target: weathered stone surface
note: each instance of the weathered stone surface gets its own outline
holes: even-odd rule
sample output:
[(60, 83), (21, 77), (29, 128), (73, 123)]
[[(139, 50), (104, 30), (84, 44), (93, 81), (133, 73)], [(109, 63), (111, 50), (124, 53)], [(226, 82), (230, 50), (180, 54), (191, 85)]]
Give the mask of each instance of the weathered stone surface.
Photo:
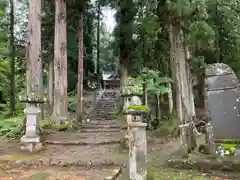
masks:
[(42, 143), (38, 142), (39, 143), (26, 143), (24, 144), (19, 148), (23, 151), (27, 151), (33, 153), (35, 153), (41, 151), (43, 147)]
[(239, 108), (240, 98), (240, 93), (239, 82), (236, 75), (230, 67), (225, 64), (218, 63), (216, 64), (209, 65), (206, 69), (205, 89), (207, 97), (206, 101), (206, 105), (208, 110), (208, 114), (209, 118), (212, 122), (214, 134), (216, 139), (240, 139), (240, 132), (238, 127), (240, 127), (240, 112)]
[(25, 134), (20, 141), (28, 143), (29, 142), (39, 142), (40, 140), (38, 133), (37, 135), (39, 127), (39, 123), (40, 109), (35, 107), (27, 107), (24, 111), (24, 112), (26, 115), (26, 129)]
[(133, 123), (128, 123), (129, 129), (128, 128), (129, 138), (129, 179), (132, 180), (140, 179), (142, 180), (146, 180), (147, 176), (147, 148), (146, 135), (146, 131), (145, 129), (147, 125), (146, 123), (136, 122), (131, 122)]
[(216, 150), (215, 139), (213, 131), (213, 128), (211, 123), (208, 123), (206, 126), (206, 138), (207, 142), (206, 143), (208, 144), (208, 148), (211, 155), (216, 155)]

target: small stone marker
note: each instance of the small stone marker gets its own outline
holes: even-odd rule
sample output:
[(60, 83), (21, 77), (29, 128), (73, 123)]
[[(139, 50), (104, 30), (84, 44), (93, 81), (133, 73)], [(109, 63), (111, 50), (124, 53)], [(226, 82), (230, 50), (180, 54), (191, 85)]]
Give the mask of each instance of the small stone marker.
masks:
[(189, 144), (187, 136), (187, 129), (189, 128), (189, 124), (184, 124), (179, 126), (180, 130), (181, 147), (182, 156), (184, 157), (188, 157), (188, 152)]
[(128, 123), (129, 141), (129, 179), (132, 180), (146, 180), (147, 178), (147, 149), (146, 134), (146, 130), (145, 130), (147, 125), (146, 123), (138, 122), (130, 122), (132, 123)]
[(215, 156), (216, 154), (216, 148), (214, 135), (213, 131), (213, 127), (211, 123), (208, 123), (206, 126), (206, 130), (207, 142), (210, 154)]

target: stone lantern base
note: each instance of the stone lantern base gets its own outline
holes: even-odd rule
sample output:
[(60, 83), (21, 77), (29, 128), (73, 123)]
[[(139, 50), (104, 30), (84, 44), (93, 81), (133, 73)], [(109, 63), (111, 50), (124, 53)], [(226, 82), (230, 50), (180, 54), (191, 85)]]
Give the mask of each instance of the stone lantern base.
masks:
[(22, 137), (21, 139), (21, 143), (24, 144), (21, 146), (21, 150), (26, 150), (30, 152), (34, 152), (38, 151), (42, 149), (42, 145), (39, 133), (40, 125), (39, 126), (40, 109), (36, 107), (27, 107), (24, 111), (24, 112), (26, 115), (26, 129), (25, 133)]

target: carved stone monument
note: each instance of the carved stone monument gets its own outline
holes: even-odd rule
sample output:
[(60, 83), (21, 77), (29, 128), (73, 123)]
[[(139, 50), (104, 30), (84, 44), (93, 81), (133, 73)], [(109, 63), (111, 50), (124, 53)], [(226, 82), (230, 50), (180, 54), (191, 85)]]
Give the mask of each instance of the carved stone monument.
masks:
[(207, 66), (205, 72), (206, 77), (205, 78), (205, 104), (208, 111), (208, 116), (211, 123), (213, 127), (214, 135), (216, 140), (227, 139), (240, 139), (240, 111), (239, 107), (240, 103), (240, 94), (239, 81), (236, 75), (233, 71), (228, 65), (220, 63), (215, 63), (217, 64), (212, 64)]

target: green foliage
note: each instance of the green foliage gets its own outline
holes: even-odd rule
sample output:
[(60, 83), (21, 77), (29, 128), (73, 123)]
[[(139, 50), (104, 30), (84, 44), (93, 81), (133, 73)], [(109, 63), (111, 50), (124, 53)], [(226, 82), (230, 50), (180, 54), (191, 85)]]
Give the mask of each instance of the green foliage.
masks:
[[(0, 120), (0, 136), (2, 136), (13, 139), (18, 139), (21, 137), (22, 133), (22, 125), (24, 117), (22, 116), (16, 116), (18, 117), (8, 118), (4, 118)], [(53, 121), (49, 119), (45, 119), (45, 120), (40, 121), (40, 126), (41, 130), (48, 129), (52, 129), (58, 131), (64, 131), (72, 128), (73, 123), (71, 121), (67, 121), (62, 123), (58, 123)]]
[(3, 94), (5, 97), (8, 93), (9, 89), (9, 82), (8, 78), (10, 73), (10, 66), (9, 61), (5, 60), (1, 60), (0, 58), (0, 91), (4, 93)]
[(143, 71), (142, 76), (141, 74), (138, 78), (143, 82), (146, 82), (147, 87), (146, 90), (147, 92), (151, 94), (151, 93), (159, 95), (162, 94), (169, 93), (171, 90), (168, 85), (169, 83), (173, 83), (172, 79), (167, 77), (162, 77), (160, 71), (157, 71), (146, 68), (144, 68)]
[[(1, 111), (0, 112), (0, 119), (8, 118), (10, 115), (10, 104), (8, 101), (7, 104), (4, 104)], [(24, 109), (21, 103), (16, 103), (15, 106), (14, 116), (22, 116), (24, 111), (22, 110)]]
[(159, 128), (158, 128), (154, 131), (154, 135), (158, 137), (165, 137), (174, 135), (176, 132), (176, 128), (177, 130), (175, 122), (173, 119), (168, 119), (170, 120), (167, 120), (163, 123), (161, 124)]
[(69, 110), (74, 111), (76, 110), (76, 107), (77, 99), (75, 95), (71, 96), (68, 96), (68, 106)]
[(42, 120), (40, 123), (41, 129), (51, 129), (59, 131), (68, 130), (66, 129), (70, 129), (74, 126), (73, 125), (72, 121), (67, 121), (59, 123), (54, 121), (50, 119), (46, 119), (48, 120)]
[(4, 136), (8, 138), (16, 139), (20, 137), (21, 136), (21, 132), (22, 122), (23, 118), (21, 117), (15, 117), (13, 118), (1, 119), (0, 122), (0, 136)]

